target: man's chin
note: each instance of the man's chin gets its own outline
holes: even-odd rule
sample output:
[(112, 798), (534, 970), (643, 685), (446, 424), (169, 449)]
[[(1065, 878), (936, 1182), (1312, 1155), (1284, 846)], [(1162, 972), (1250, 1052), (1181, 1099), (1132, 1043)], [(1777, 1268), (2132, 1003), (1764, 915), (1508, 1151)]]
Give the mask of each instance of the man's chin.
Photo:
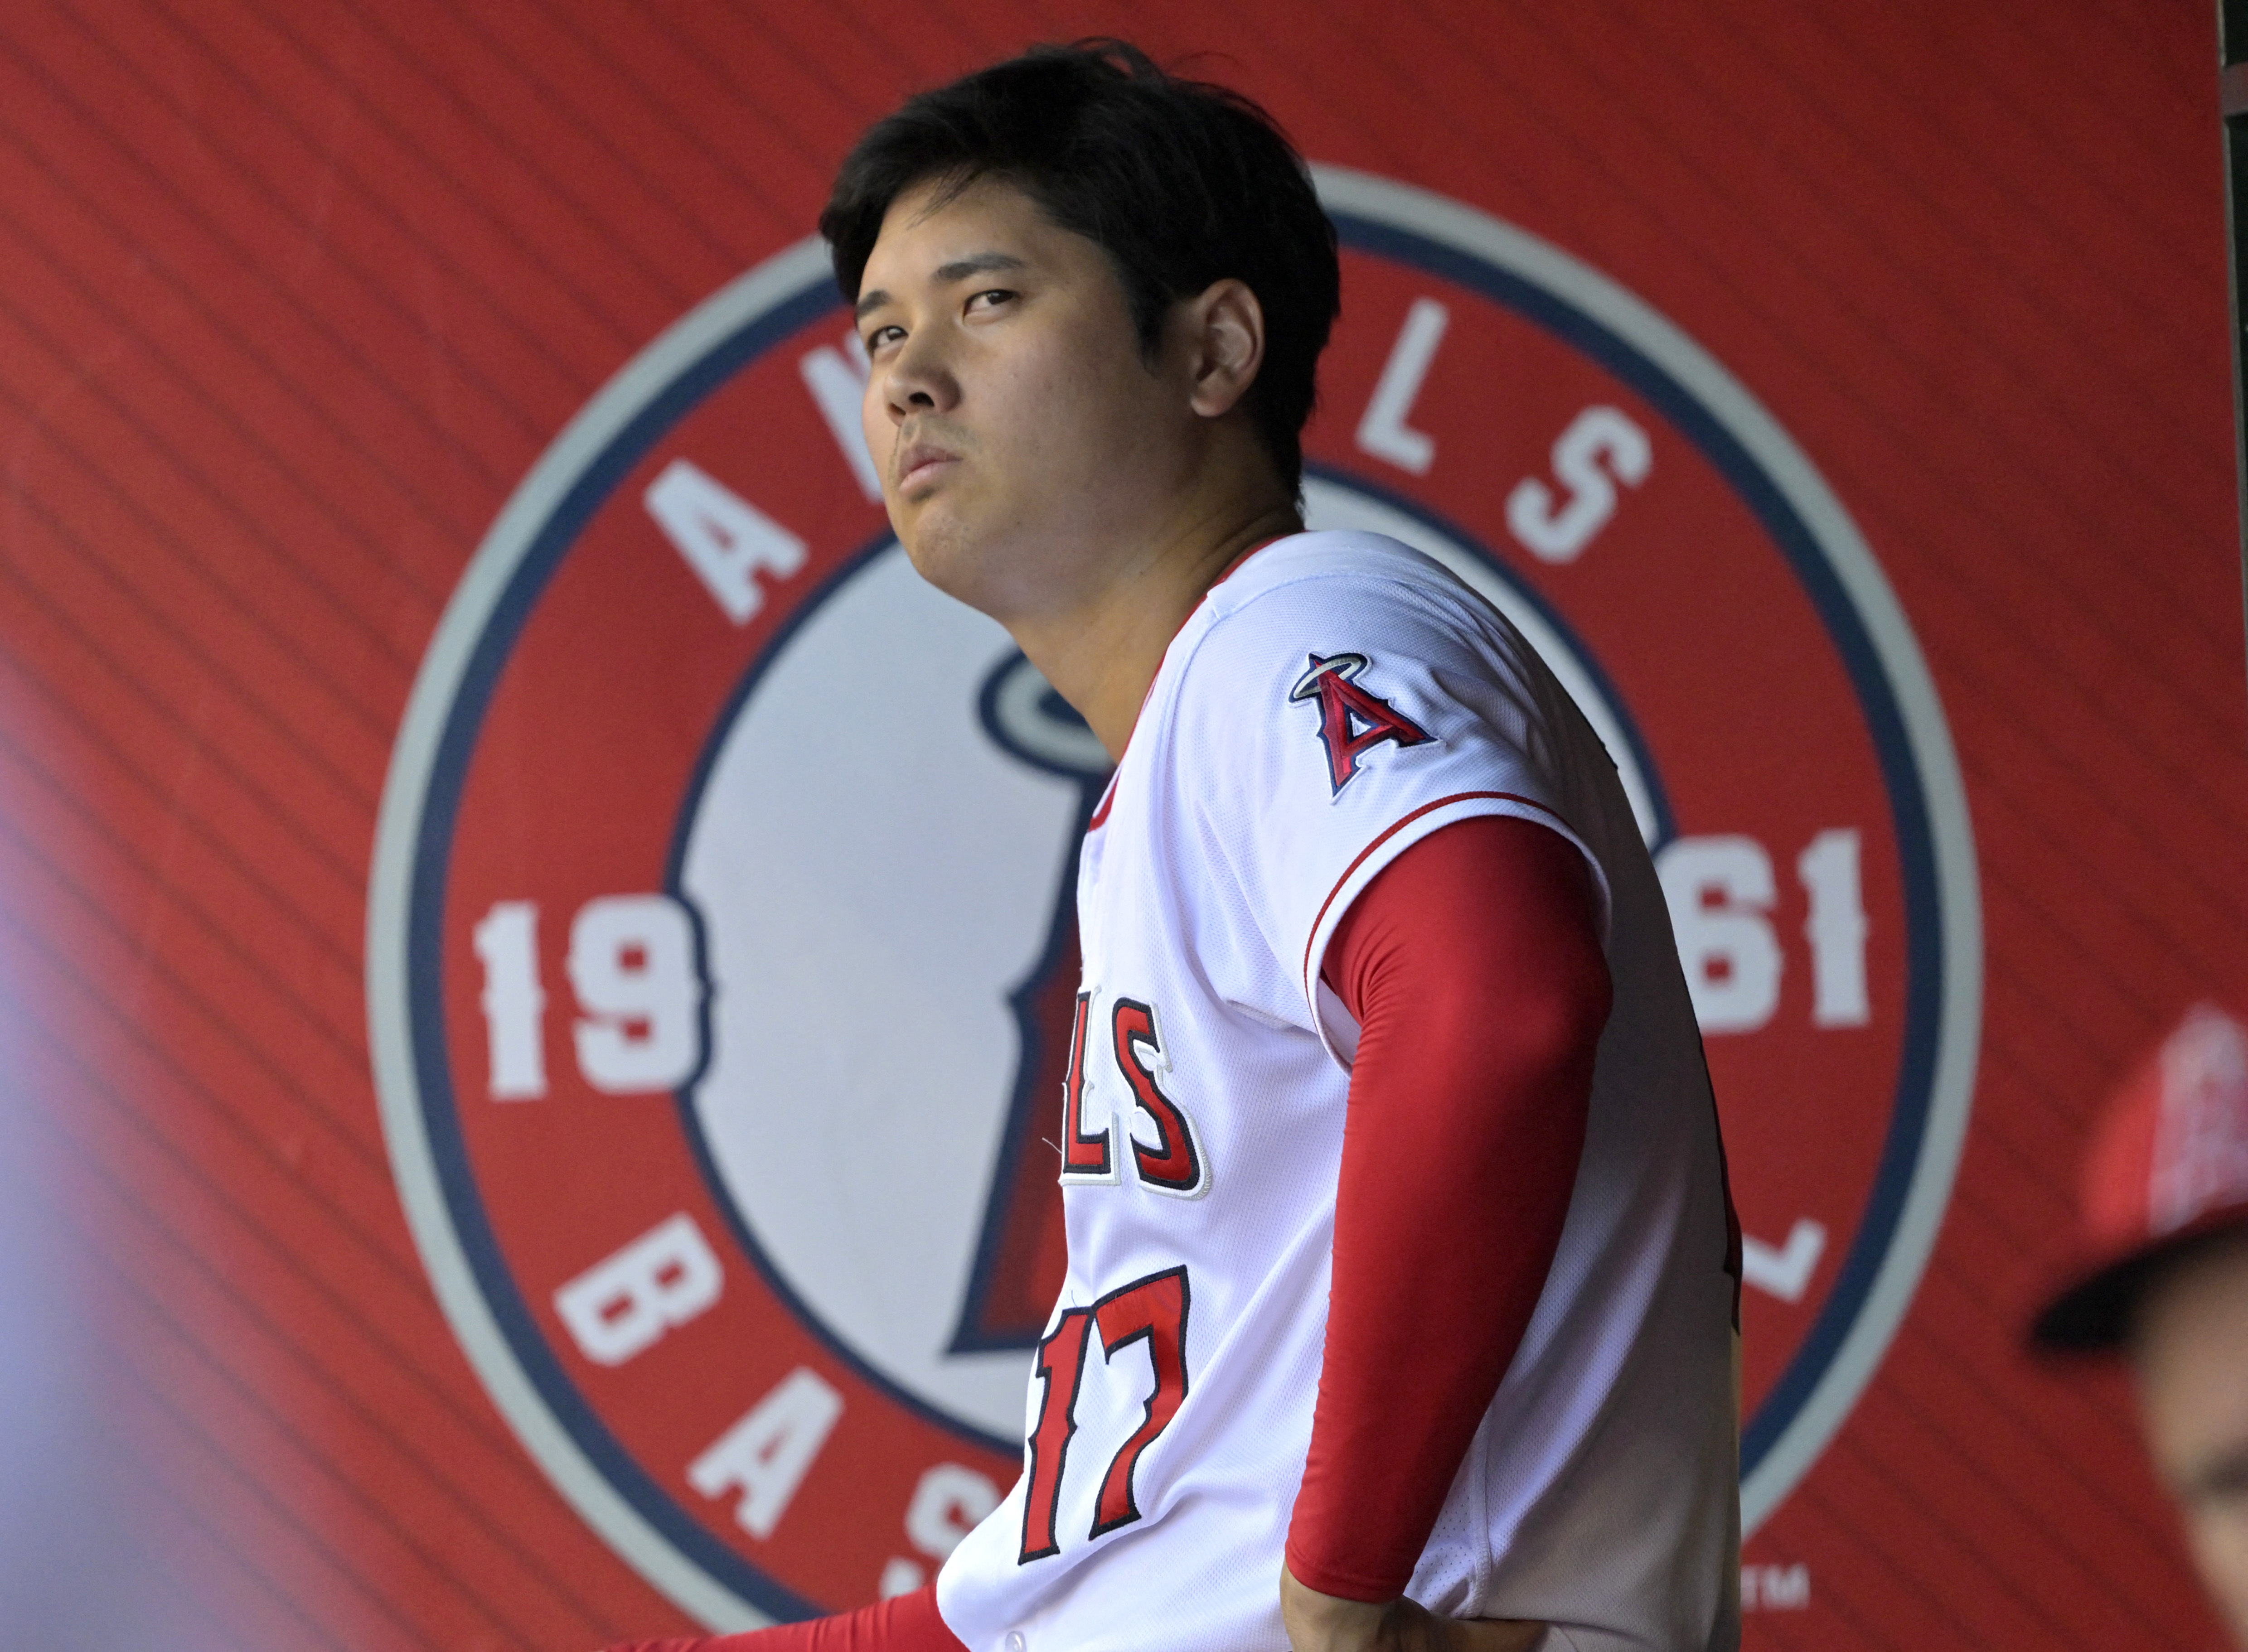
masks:
[(967, 537), (950, 524), (929, 519), (933, 513), (919, 514), (899, 530), (899, 538), (914, 569), (924, 581), (948, 595), (973, 606), (983, 607), (976, 599), (974, 572), (977, 563)]
[(1019, 531), (992, 531), (988, 516), (980, 511), (970, 521), (932, 501), (930, 506), (905, 515), (897, 535), (916, 574), (936, 589), (1011, 628), (1025, 613), (1038, 610), (1052, 587), (1051, 558), (1040, 559), (1038, 541)]

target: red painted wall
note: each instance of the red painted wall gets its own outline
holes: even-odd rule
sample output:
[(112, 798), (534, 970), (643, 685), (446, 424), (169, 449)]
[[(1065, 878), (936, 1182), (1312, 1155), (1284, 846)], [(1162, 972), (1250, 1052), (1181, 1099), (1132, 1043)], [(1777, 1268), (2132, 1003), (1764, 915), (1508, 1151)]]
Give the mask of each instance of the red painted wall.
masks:
[[(2204, 7), (2168, 3), (1464, 7), (1082, 4), (608, 7), (525, 0), (472, 6), (91, 0), (9, 8), (0, 34), (0, 1075), (10, 1121), (0, 1165), (26, 1351), (11, 1382), (38, 1398), (50, 1467), (25, 1480), (47, 1609), (216, 1647), (570, 1649), (687, 1622), (552, 1491), (463, 1359), (402, 1217), (370, 1072), (363, 952), (376, 808), (415, 673), (456, 582), (513, 488), (608, 377), (711, 291), (807, 234), (840, 154), (901, 94), (1035, 40), (1115, 31), (1265, 101), (1312, 158), (1427, 188), (1539, 236), (1635, 292), (1730, 369), (1822, 473), (1892, 585), (1941, 697), (1971, 816), (1983, 924), (1982, 1028), (1970, 1133), (1933, 1259), (1875, 1377), (1812, 1470), (1751, 1539), (1753, 1648), (2214, 1646), (2111, 1374), (2050, 1374), (2017, 1351), (2023, 1315), (2066, 1252), (2076, 1156), (2105, 1089), (2194, 996), (2248, 997), (2242, 852), (2248, 772), (2212, 26)], [(1404, 298), (1343, 341), (1315, 451), (1338, 461)], [(1744, 1147), (1784, 1190), (1793, 1151), (1779, 1135)], [(1473, 392), (1450, 390), (1446, 431), (1467, 442)]]

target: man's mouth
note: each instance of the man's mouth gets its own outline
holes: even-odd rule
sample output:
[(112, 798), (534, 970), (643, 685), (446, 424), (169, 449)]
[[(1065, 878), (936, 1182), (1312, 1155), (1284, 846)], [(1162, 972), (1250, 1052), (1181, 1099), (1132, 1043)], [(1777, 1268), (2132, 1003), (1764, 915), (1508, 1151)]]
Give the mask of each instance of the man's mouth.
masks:
[(899, 494), (903, 495), (918, 486), (934, 480), (944, 468), (957, 461), (958, 454), (931, 443), (921, 441), (910, 444), (899, 451), (894, 464)]

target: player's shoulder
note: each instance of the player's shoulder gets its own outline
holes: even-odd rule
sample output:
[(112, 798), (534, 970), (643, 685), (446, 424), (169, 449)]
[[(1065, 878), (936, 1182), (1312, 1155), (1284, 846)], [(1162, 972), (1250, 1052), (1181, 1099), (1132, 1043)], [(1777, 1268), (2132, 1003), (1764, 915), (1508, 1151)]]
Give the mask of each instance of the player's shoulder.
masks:
[(1249, 615), (1270, 613), (1298, 605), (1334, 602), (1379, 607), (1384, 604), (1417, 607), (1432, 597), (1448, 604), (1481, 604), (1474, 593), (1434, 558), (1394, 537), (1363, 530), (1313, 530), (1276, 540), (1251, 555), (1210, 590), (1205, 604), (1214, 627)]
[[(1521, 686), (1524, 674), (1520, 640), (1497, 610), (1434, 559), (1394, 538), (1357, 530), (1294, 535), (1258, 550), (1214, 586), (1173, 643), (1159, 676), (1155, 700), (1167, 742), (1185, 744), (1201, 761), (1257, 747), (1277, 723), (1294, 725), (1322, 679), (1331, 673), (1385, 705), (1399, 694), (1431, 717), (1484, 714), (1482, 687), (1509, 694)], [(1370, 714), (1370, 700), (1356, 708), (1360, 718)]]
[(1417, 649), (1449, 638), (1454, 645), (1487, 646), (1504, 624), (1483, 598), (1434, 559), (1395, 539), (1370, 532), (1332, 530), (1291, 535), (1256, 551), (1213, 587), (1181, 635), (1185, 664), (1204, 677), (1235, 668), (1256, 669), (1260, 659), (1302, 645), (1349, 646), (1346, 640)]
[(1167, 664), (1182, 687), (1195, 680), (1206, 691), (1223, 680), (1279, 670), (1289, 659), (1300, 672), (1305, 652), (1365, 653), (1369, 651), (1455, 664), (1473, 660), (1504, 675), (1519, 644), (1504, 618), (1484, 598), (1430, 556), (1397, 540), (1366, 531), (1305, 532), (1274, 542), (1252, 554), (1213, 587), (1180, 633)]

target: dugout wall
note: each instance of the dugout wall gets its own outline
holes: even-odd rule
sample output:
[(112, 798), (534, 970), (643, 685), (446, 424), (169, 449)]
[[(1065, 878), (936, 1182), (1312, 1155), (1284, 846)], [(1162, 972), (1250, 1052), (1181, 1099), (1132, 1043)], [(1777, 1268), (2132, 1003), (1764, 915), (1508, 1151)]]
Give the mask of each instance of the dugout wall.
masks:
[(1659, 856), (1717, 1076), (1749, 1247), (1744, 1486), (1751, 1647), (2213, 1647), (2114, 1373), (2053, 1374), (2018, 1351), (2023, 1316), (2066, 1254), (2077, 1153), (2108, 1086), (2197, 996), (2248, 1001), (2244, 668), (2217, 34), (2206, 9), (2175, 4), (1280, 7), (578, 5), (56, 0), (0, 17), (0, 1044), (9, 1460), (20, 1460), (0, 1588), (64, 1632), (216, 1648), (553, 1648), (847, 1605), (919, 1582), (1015, 1471), (1022, 1363), (1053, 1279), (1056, 1205), (1041, 1149), (1075, 978), (1066, 878), (1101, 760), (1000, 634), (904, 574), (849, 424), (858, 370), (811, 226), (842, 150), (901, 95), (1035, 40), (1114, 31), (1264, 100), (1312, 157), (1345, 246), (1345, 309), (1307, 447), (1313, 520), (1382, 527), (1442, 555), (1515, 616), (1595, 715)]

